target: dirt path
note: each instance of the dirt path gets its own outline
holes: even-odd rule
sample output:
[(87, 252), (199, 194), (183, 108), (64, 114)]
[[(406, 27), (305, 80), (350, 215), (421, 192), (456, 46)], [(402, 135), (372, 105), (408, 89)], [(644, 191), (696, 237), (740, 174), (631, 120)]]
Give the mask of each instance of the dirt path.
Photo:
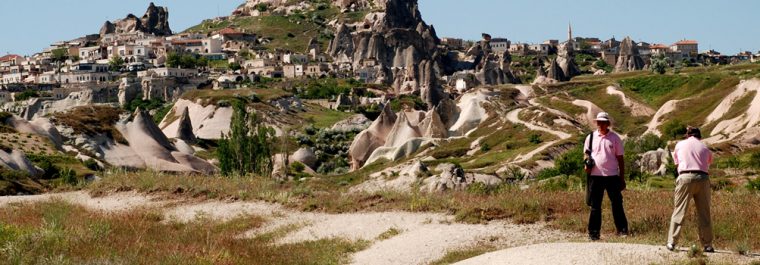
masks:
[(653, 109), (639, 102), (632, 100), (622, 91), (618, 87), (612, 86), (608, 86), (606, 89), (607, 94), (619, 96), (625, 106), (631, 109), (631, 114), (635, 116), (652, 116), (655, 112)]
[(508, 247), (545, 242), (565, 241), (575, 236), (567, 233), (546, 228), (542, 225), (517, 225), (506, 222), (492, 222), (488, 224), (463, 224), (454, 222), (454, 216), (432, 213), (380, 212), (333, 214), (301, 212), (288, 209), (276, 204), (260, 202), (233, 202), (211, 201), (200, 202), (186, 201), (169, 201), (130, 192), (113, 194), (105, 197), (93, 198), (87, 192), (79, 192), (11, 197), (0, 197), (0, 208), (13, 203), (31, 203), (52, 200), (62, 200), (81, 205), (91, 210), (111, 212), (124, 211), (148, 207), (162, 209), (167, 221), (171, 220), (185, 222), (201, 217), (217, 220), (226, 220), (243, 215), (257, 215), (267, 218), (267, 223), (264, 227), (244, 233), (242, 237), (250, 237), (280, 229), (292, 230), (281, 239), (278, 243), (293, 243), (323, 239), (342, 238), (353, 240), (364, 240), (370, 242), (370, 247), (355, 254), (353, 258), (355, 264), (427, 264), (443, 257), (448, 251), (462, 249), (485, 243), (499, 247)]
[[(92, 210), (114, 212), (132, 210), (146, 207), (163, 209), (167, 220), (189, 221), (200, 216), (217, 220), (226, 220), (242, 215), (256, 215), (265, 217), (268, 221), (265, 227), (247, 232), (240, 236), (249, 237), (283, 228), (289, 228), (290, 232), (278, 243), (292, 243), (333, 238), (344, 238), (352, 240), (364, 240), (370, 242), (370, 247), (353, 255), (353, 264), (427, 264), (441, 258), (448, 252), (485, 244), (505, 249), (487, 254), (464, 261), (458, 264), (643, 264), (672, 261), (685, 258), (685, 254), (669, 252), (658, 246), (625, 244), (585, 243), (565, 243), (581, 236), (546, 228), (543, 224), (518, 225), (503, 221), (496, 221), (485, 224), (468, 224), (454, 223), (454, 216), (432, 213), (379, 212), (332, 214), (301, 212), (288, 209), (276, 204), (260, 202), (235, 202), (207, 201), (203, 202), (164, 200), (132, 192), (113, 194), (105, 197), (93, 198), (88, 193), (80, 191), (67, 193), (9, 197), (0, 197), (0, 208), (9, 204), (40, 202), (50, 200), (62, 200), (81, 205)], [(711, 254), (711, 259), (734, 261), (738, 263), (749, 263), (748, 259), (729, 254)]]
[[(628, 264), (632, 265), (645, 264), (669, 264), (689, 259), (685, 251), (675, 252), (668, 251), (664, 246), (657, 246), (634, 244), (612, 243), (545, 243), (541, 244), (523, 246), (492, 252), (457, 263), (457, 265), (468, 265), (509, 264), (513, 265), (544, 264)], [(748, 264), (752, 262), (751, 258), (740, 256), (730, 253), (713, 253), (706, 256), (711, 261), (719, 261), (726, 264)]]

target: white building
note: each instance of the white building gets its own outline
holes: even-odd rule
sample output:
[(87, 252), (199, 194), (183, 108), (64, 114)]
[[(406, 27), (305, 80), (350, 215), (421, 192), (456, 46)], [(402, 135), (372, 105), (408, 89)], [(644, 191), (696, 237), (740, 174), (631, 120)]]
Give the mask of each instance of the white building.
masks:
[(309, 58), (307, 55), (299, 54), (284, 54), (282, 58), (282, 62), (286, 64), (305, 64), (309, 62)]
[(198, 72), (197, 69), (191, 69), (169, 68), (165, 67), (163, 68), (157, 68), (138, 72), (138, 77), (142, 78), (143, 77), (151, 76), (153, 75), (161, 77), (192, 77), (197, 76)]
[(97, 46), (93, 47), (87, 47), (79, 48), (79, 56), (81, 60), (97, 60), (104, 59), (103, 55), (101, 52), (101, 47)]
[(214, 54), (221, 53), (222, 51), (222, 40), (218, 38), (206, 38), (202, 40), (203, 52), (203, 53), (208, 54)]

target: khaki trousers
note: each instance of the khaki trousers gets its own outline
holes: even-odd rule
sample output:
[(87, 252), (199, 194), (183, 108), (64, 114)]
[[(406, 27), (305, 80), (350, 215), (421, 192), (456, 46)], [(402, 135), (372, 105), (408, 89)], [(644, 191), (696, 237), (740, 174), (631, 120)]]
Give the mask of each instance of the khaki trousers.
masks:
[(674, 198), (674, 211), (672, 215), (669, 232), (668, 243), (676, 246), (680, 235), (684, 219), (691, 198), (693, 198), (696, 205), (696, 210), (698, 219), (699, 237), (703, 246), (712, 246), (713, 236), (710, 207), (711, 188), (710, 183), (709, 176), (704, 174), (685, 173), (678, 176)]

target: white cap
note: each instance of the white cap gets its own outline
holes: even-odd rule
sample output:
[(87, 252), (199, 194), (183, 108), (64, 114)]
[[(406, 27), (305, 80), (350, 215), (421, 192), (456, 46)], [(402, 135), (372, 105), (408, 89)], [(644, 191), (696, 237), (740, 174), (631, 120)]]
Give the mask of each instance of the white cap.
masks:
[(610, 120), (609, 114), (606, 112), (601, 112), (597, 114), (596, 121), (602, 121), (609, 122)]

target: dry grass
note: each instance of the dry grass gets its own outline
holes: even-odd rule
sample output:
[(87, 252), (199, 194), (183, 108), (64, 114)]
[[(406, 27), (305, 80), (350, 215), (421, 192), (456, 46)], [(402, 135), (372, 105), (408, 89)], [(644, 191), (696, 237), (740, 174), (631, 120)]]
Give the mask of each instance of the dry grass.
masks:
[(52, 119), (54, 123), (66, 126), (71, 128), (76, 132), (91, 136), (102, 134), (106, 135), (120, 143), (129, 144), (126, 140), (114, 126), (123, 110), (117, 108), (106, 106), (94, 106), (89, 106), (75, 107), (66, 112), (54, 113)]
[(59, 201), (52, 201), (28, 205), (13, 205), (0, 209), (0, 218), (3, 222), (0, 226), (0, 259), (12, 264), (340, 264), (345, 262), (349, 253), (360, 250), (365, 244), (336, 239), (281, 245), (274, 245), (275, 233), (248, 239), (240, 237), (244, 232), (263, 225), (264, 219), (254, 216), (242, 217), (226, 222), (221, 222), (200, 218), (189, 223), (180, 223), (164, 219), (157, 209), (136, 210), (131, 212), (108, 214), (87, 211), (86, 209)]
[[(350, 186), (361, 181), (364, 176), (353, 176), (315, 178), (304, 182), (292, 183), (279, 183), (262, 178), (240, 179), (226, 179), (214, 177), (188, 176), (173, 176), (150, 174), (121, 174), (108, 177), (90, 187), (95, 194), (119, 190), (132, 190), (169, 196), (184, 196), (219, 199), (260, 200), (279, 203), (296, 210), (335, 213), (399, 210), (413, 212), (438, 212), (456, 215), (456, 221), (468, 223), (480, 223), (495, 220), (511, 220), (517, 223), (547, 222), (550, 227), (566, 231), (584, 233), (588, 216), (588, 210), (584, 203), (584, 194), (580, 191), (552, 191), (548, 189), (533, 188), (522, 190), (515, 186), (505, 185), (494, 189), (462, 191), (454, 191), (446, 193), (405, 193), (390, 191), (370, 193), (346, 193)], [(753, 235), (760, 234), (760, 217), (751, 209), (760, 209), (760, 195), (742, 190), (732, 192), (718, 191), (713, 194), (713, 215), (717, 247), (724, 249), (748, 249), (752, 252), (760, 251), (760, 241), (752, 240)], [(637, 190), (625, 191), (625, 204), (633, 236), (625, 239), (610, 239), (636, 243), (659, 244), (665, 242), (672, 206), (672, 190), (642, 190), (636, 185), (630, 185)], [(684, 245), (697, 242), (695, 219), (691, 214), (687, 219), (683, 240)], [(614, 232), (609, 205), (605, 205), (603, 230), (608, 236)]]

